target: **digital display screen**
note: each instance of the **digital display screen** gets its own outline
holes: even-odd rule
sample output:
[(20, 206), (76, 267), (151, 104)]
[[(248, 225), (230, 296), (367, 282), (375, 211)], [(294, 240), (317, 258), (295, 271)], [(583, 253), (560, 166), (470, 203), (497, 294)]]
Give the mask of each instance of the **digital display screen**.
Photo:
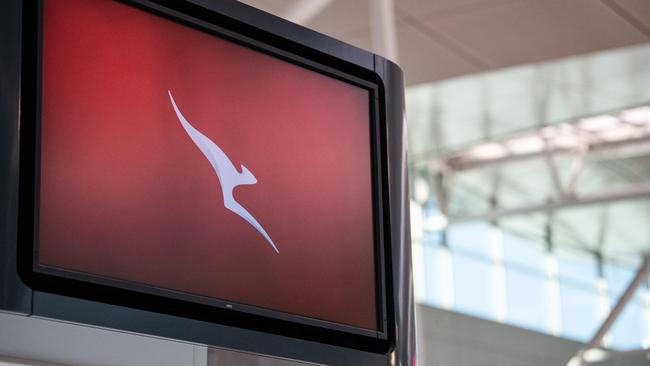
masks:
[(372, 121), (370, 89), (116, 1), (48, 0), (43, 2), (40, 104), (40, 161), (36, 234), (37, 266), (76, 274), (89, 281), (96, 278), (177, 293), (264, 309), (374, 331), (379, 330), (376, 248), (373, 206)]

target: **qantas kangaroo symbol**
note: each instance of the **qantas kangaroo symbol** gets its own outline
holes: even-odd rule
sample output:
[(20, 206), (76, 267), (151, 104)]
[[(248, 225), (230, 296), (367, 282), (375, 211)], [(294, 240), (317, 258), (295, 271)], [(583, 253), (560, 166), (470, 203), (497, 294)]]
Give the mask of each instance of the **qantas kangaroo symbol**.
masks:
[(257, 183), (255, 176), (242, 164), (240, 173), (228, 157), (219, 146), (192, 126), (184, 117), (176, 104), (171, 92), (168, 90), (169, 97), (174, 110), (179, 121), (189, 136), (208, 160), (213, 168), (220, 182), (225, 207), (245, 220), (259, 232), (267, 241), (274, 250), (279, 253), (278, 249), (268, 234), (255, 218), (240, 204), (236, 201), (233, 195), (234, 188), (241, 185), (252, 185)]

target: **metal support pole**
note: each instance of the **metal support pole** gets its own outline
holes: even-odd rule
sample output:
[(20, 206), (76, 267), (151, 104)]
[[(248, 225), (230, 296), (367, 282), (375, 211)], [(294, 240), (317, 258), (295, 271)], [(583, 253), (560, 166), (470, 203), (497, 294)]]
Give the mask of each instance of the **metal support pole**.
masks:
[(639, 286), (647, 279), (650, 268), (650, 252), (644, 256), (642, 264), (639, 268), (634, 278), (630, 283), (613, 308), (608, 316), (593, 337), (586, 348), (580, 350), (569, 362), (569, 364), (582, 366), (586, 364), (584, 357), (585, 351), (595, 348), (599, 348), (601, 345), (605, 336), (611, 327), (618, 318), (628, 303), (632, 298)]
[(636, 275), (616, 304), (609, 315), (603, 323), (592, 339), (589, 344), (589, 348), (600, 346), (606, 333), (608, 332), (612, 325), (618, 318), (622, 311), (635, 293), (639, 286), (647, 279), (650, 268), (650, 254), (646, 254), (641, 266), (638, 270)]
[(585, 146), (578, 152), (572, 163), (571, 168), (571, 174), (569, 182), (565, 191), (565, 196), (575, 196), (575, 189), (579, 175), (580, 175), (584, 167), (584, 163), (589, 150), (588, 146)]
[(441, 172), (436, 172), (432, 174), (433, 185), (435, 190), (436, 197), (440, 211), (446, 218), (449, 213), (448, 211), (449, 205), (449, 198), (448, 177)]
[(286, 10), (282, 17), (288, 20), (297, 24), (304, 25), (306, 24), (322, 11), (333, 0), (300, 0), (294, 4)]
[(393, 0), (368, 0), (370, 13), (371, 31), (371, 42), (373, 51), (395, 62), (398, 62), (398, 52), (396, 30), (394, 5)]
[(553, 154), (550, 149), (548, 141), (544, 140), (545, 146), (543, 156), (547, 166), (554, 187), (555, 187), (556, 195), (559, 199), (565, 196), (565, 190), (564, 190), (557, 165), (555, 162)]

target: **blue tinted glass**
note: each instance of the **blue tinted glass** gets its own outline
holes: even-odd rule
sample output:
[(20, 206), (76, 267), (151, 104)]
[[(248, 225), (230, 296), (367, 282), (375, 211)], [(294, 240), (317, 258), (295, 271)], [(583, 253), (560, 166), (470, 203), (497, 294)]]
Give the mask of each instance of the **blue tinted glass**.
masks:
[(506, 271), (507, 285), (508, 309), (508, 322), (514, 325), (545, 332), (549, 331), (549, 310), (547, 307), (546, 290), (546, 279), (542, 276), (508, 268)]
[(640, 349), (642, 345), (645, 336), (645, 332), (644, 328), (646, 323), (646, 317), (645, 310), (641, 303), (635, 300), (627, 304), (617, 321), (613, 325), (610, 331), (612, 338), (612, 342), (611, 347), (618, 350), (627, 350)]
[(562, 317), (562, 332), (565, 337), (580, 341), (588, 341), (595, 333), (601, 322), (599, 320), (599, 299), (596, 290), (589, 290), (560, 282), (561, 311)]
[(504, 252), (504, 256), (506, 263), (526, 268), (527, 269), (539, 272), (540, 274), (544, 273), (544, 260), (546, 253), (542, 245), (538, 243), (505, 233), (504, 233), (503, 238)]
[(452, 249), (480, 256), (484, 258), (490, 258), (491, 249), (489, 241), (490, 239), (490, 225), (484, 222), (473, 222), (461, 224), (453, 225), (448, 228), (447, 237), (449, 245)]
[(454, 278), (455, 310), (481, 317), (491, 319), (495, 318), (495, 312), (493, 308), (495, 292), (493, 287), (494, 267), (491, 263), (481, 260), (461, 255), (457, 253), (452, 253), (453, 260)]
[(573, 255), (569, 254), (559, 253), (557, 256), (559, 264), (559, 275), (561, 280), (568, 280), (572, 282), (578, 283), (582, 286), (592, 289), (596, 289), (596, 284), (598, 279), (597, 266), (597, 262), (595, 257)]
[(636, 268), (626, 267), (616, 264), (607, 263), (604, 268), (605, 274), (608, 284), (608, 290), (612, 300), (612, 303), (615, 304), (623, 293), (633, 278), (636, 272)]
[[(432, 230), (425, 228), (423, 230), (422, 244), (427, 245), (438, 245), (442, 244), (443, 231), (439, 230)], [(441, 214), (439, 209), (432, 200), (430, 200), (421, 205), (423, 218), (426, 222), (426, 220)]]
[(422, 206), (424, 216), (427, 217), (435, 215), (440, 214), (440, 210), (436, 204), (433, 200), (427, 200)]
[(424, 230), (423, 233), (422, 240), (422, 244), (425, 246), (433, 246), (440, 245), (442, 242), (442, 232), (440, 231), (432, 231)]

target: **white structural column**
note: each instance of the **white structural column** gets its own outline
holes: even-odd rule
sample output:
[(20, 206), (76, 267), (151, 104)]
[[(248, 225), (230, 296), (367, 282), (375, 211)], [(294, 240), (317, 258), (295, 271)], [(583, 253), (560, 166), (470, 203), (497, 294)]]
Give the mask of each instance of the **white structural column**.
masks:
[(412, 241), (412, 258), (414, 295), (414, 299), (416, 303), (425, 303), (427, 296), (427, 281), (431, 281), (426, 276), (425, 266), (426, 266), (423, 247), (421, 242)]
[(208, 346), (193, 345), (193, 366), (204, 366), (208, 365)]
[(396, 30), (394, 4), (392, 0), (368, 0), (370, 16), (371, 44), (373, 51), (395, 62), (398, 62), (398, 50)]
[(642, 344), (645, 349), (650, 349), (650, 289), (645, 287), (643, 297), (645, 308), (645, 336)]
[(427, 291), (426, 292), (428, 277), (427, 279), (425, 268), (426, 268), (425, 257), (422, 241), (423, 239), (423, 211), (421, 205), (417, 202), (410, 199), (411, 236), (412, 248), (412, 260), (414, 295), (415, 303), (423, 303), (426, 301)]
[(496, 320), (503, 323), (506, 322), (508, 314), (507, 301), (507, 291), (506, 274), (504, 260), (504, 256), (503, 235), (502, 231), (498, 226), (494, 225), (490, 229), (489, 237), (491, 249), (491, 256), (493, 267), (493, 278), (492, 280), (494, 288), (493, 304)]
[(323, 10), (327, 6), (331, 3), (332, 0), (300, 0), (287, 9), (282, 16), (285, 19), (298, 24), (305, 25)]
[(441, 247), (440, 260), (441, 270), (442, 300), (442, 307), (447, 310), (451, 310), (453, 307), (455, 302), (454, 283), (453, 266), (452, 257), (449, 248), (445, 247)]
[[(604, 322), (609, 314), (611, 309), (611, 300), (609, 294), (609, 287), (608, 282), (604, 277), (599, 277), (596, 284), (597, 285), (598, 301), (598, 313), (599, 321)], [(603, 339), (602, 345), (606, 347), (610, 345), (611, 338), (608, 332)]]
[(549, 311), (550, 330), (553, 335), (558, 336), (562, 333), (562, 324), (561, 303), (559, 281), (559, 267), (557, 258), (550, 252), (546, 253), (545, 264), (545, 268), (547, 279), (547, 307)]

